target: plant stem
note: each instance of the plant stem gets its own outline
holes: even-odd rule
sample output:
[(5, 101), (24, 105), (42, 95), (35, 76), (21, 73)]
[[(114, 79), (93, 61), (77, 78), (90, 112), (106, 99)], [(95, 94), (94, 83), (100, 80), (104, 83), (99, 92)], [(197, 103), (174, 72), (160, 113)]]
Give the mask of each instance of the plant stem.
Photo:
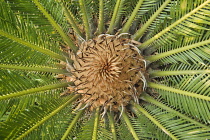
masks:
[(90, 39), (92, 36), (92, 34), (90, 30), (89, 19), (87, 12), (88, 14), (88, 12), (85, 5), (85, 1), (83, 0), (79, 0), (79, 3), (81, 11), (83, 14), (82, 13), (83, 22), (85, 27), (86, 35), (86, 40)]
[(70, 83), (70, 85), (74, 83), (70, 82), (67, 82), (65, 83), (58, 83), (44, 86), (40, 87), (33, 88), (21, 91), (8, 94), (0, 96), (0, 100), (9, 99), (15, 97), (17, 97), (25, 95), (34, 93), (48, 90), (53, 89), (55, 89), (65, 87), (69, 85)]
[(208, 101), (210, 101), (210, 97), (194, 93), (186, 91), (181, 90), (166, 86), (150, 82), (148, 82), (149, 87), (153, 88), (160, 89), (167, 91), (173, 92), (179, 94), (191, 97), (196, 97), (194, 98), (202, 99)]
[(210, 73), (210, 70), (185, 70), (181, 71), (153, 71), (149, 72), (151, 78), (156, 77), (162, 76), (177, 75), (181, 75), (196, 74), (205, 74)]
[(93, 131), (92, 140), (97, 140), (97, 136), (99, 121), (99, 108), (100, 110), (99, 106), (96, 110), (95, 114), (94, 127)]
[(120, 5), (121, 1), (122, 0), (117, 0), (114, 10), (110, 24), (107, 32), (110, 34), (112, 34), (114, 29), (114, 27), (116, 20)]
[(42, 66), (38, 67), (23, 66), (12, 65), (8, 64), (0, 64), (0, 68), (9, 69), (21, 70), (34, 71), (48, 72), (53, 73), (58, 73), (60, 74), (67, 73), (67, 71), (63, 69), (55, 69)]
[(99, 0), (99, 23), (98, 28), (99, 32), (98, 33), (100, 34), (104, 32), (104, 1), (103, 0)]
[(110, 124), (113, 138), (113, 140), (117, 140), (116, 129), (115, 128), (113, 115), (111, 113), (107, 112)]

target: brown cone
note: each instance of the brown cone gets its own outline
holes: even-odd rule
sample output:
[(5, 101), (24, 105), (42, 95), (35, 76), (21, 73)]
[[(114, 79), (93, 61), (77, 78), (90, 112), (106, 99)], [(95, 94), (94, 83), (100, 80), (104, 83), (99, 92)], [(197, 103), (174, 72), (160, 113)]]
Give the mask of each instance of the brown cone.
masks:
[(132, 41), (133, 40), (122, 38), (117, 38), (120, 36), (106, 35), (101, 35), (91, 40), (82, 43), (76, 55), (73, 56), (74, 64), (72, 70), (73, 76), (74, 74), (76, 88), (78, 93), (84, 93), (82, 97), (84, 103), (88, 103), (91, 109), (101, 106), (105, 108), (113, 111), (117, 111), (120, 106), (126, 106), (131, 99), (137, 100), (140, 94), (142, 93), (144, 85), (145, 63), (145, 62)]

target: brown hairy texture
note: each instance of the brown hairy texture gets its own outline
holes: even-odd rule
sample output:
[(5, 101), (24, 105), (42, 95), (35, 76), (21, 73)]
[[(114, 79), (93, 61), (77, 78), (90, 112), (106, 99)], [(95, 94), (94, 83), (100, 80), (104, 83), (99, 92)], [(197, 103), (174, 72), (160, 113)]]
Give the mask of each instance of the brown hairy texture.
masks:
[(135, 42), (130, 39), (123, 38), (119, 36), (113, 35), (102, 34), (95, 38), (81, 43), (80, 48), (76, 55), (71, 55), (74, 62), (73, 67), (71, 67), (71, 72), (73, 75), (75, 86), (75, 91), (81, 94), (82, 98), (81, 103), (85, 103), (89, 106), (91, 110), (97, 107), (102, 106), (106, 110), (118, 111), (118, 107), (125, 107), (129, 102), (131, 100), (138, 102), (138, 97), (142, 92), (146, 82), (144, 77), (145, 73), (145, 62), (143, 58), (140, 54), (135, 46)]

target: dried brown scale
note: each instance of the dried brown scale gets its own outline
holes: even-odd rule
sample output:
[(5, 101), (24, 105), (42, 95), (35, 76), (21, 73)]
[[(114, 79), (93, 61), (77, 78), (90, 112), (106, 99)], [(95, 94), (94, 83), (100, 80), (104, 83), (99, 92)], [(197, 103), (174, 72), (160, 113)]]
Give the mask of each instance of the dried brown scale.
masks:
[(100, 106), (104, 107), (104, 110), (110, 109), (113, 111), (117, 111), (120, 106), (124, 107), (128, 104), (130, 100), (136, 101), (138, 97), (142, 92), (144, 83), (143, 82), (144, 77), (139, 74), (139, 70), (144, 76), (146, 72), (145, 64), (142, 57), (139, 53), (134, 46), (135, 44), (133, 40), (119, 37), (120, 36), (108, 35), (102, 35), (87, 41), (81, 43), (80, 48), (76, 55), (71, 55), (74, 62), (73, 67), (71, 71), (72, 72), (75, 85), (75, 90), (79, 93), (86, 93), (82, 94), (82, 101), (80, 102), (90, 105), (90, 110)]

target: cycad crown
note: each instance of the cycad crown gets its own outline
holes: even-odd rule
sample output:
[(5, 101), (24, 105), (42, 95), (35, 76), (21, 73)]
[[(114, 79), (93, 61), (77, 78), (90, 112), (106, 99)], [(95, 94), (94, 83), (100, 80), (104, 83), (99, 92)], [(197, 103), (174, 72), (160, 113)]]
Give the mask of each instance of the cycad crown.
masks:
[[(75, 76), (71, 78), (76, 79), (74, 80), (76, 92), (81, 93), (82, 95), (82, 103), (86, 103), (91, 109), (99, 107), (103, 107), (105, 111), (109, 110), (118, 111), (119, 106), (124, 108), (132, 98), (138, 103), (138, 98), (141, 93), (146, 86), (145, 70), (146, 66), (145, 61), (141, 55), (140, 52), (131, 39), (120, 38), (124, 34), (116, 35), (102, 34), (97, 37), (91, 40), (82, 42), (79, 51), (74, 55), (73, 53), (74, 58), (71, 59), (74, 60), (74, 67), (70, 67), (72, 73)], [(67, 64), (67, 68), (70, 64)]]
[(63, 139), (100, 140), (108, 139), (112, 140), (147, 139), (157, 139), (161, 140), (176, 139), (199, 139), (203, 140), (210, 139), (209, 115), (210, 111), (209, 65), (210, 59), (209, 53), (210, 35), (210, 0), (1, 0), (0, 5), (0, 119), (0, 139), (26, 139), (30, 140), (43, 139)]

